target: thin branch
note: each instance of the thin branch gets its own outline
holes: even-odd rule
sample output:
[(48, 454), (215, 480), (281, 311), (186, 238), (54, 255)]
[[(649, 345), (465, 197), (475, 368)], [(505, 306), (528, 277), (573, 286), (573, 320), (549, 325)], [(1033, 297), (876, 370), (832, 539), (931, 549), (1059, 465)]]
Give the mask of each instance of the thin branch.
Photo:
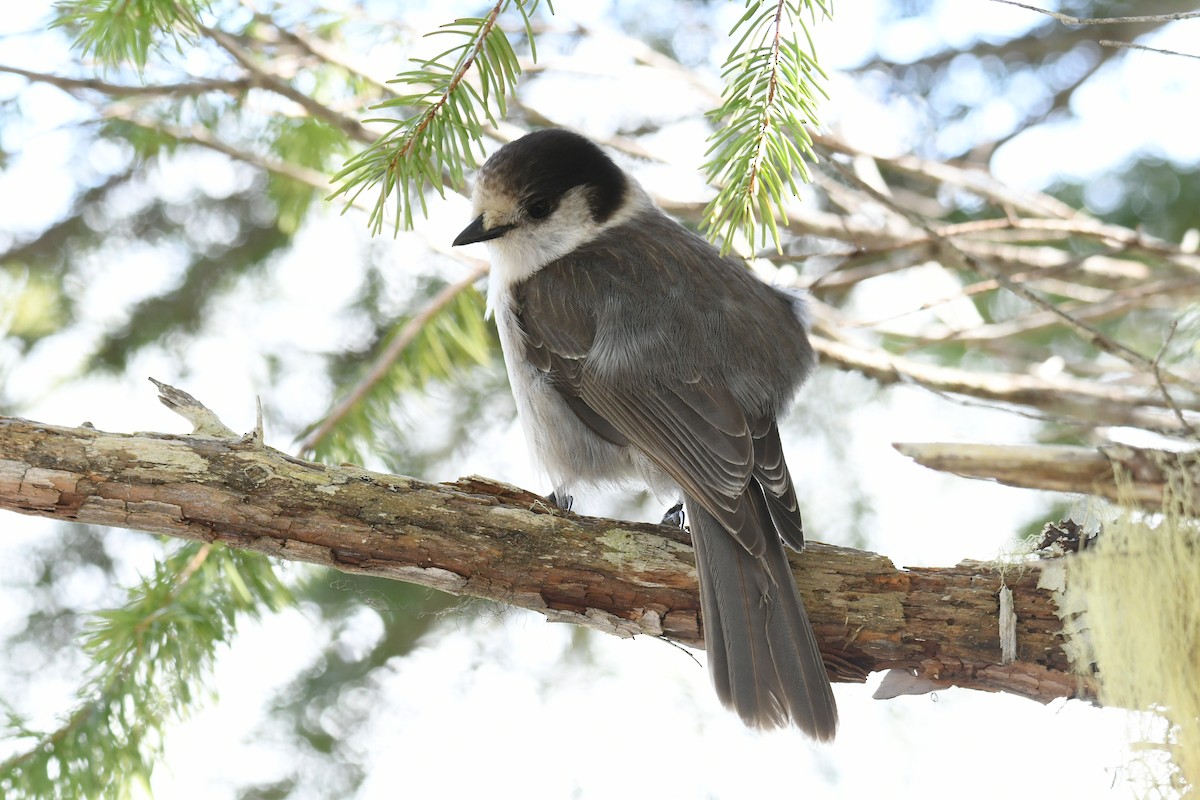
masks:
[[(1196, 297), (1200, 282), (1200, 276), (1142, 284), (1119, 291), (1107, 293), (1107, 298), (1078, 303), (1055, 305), (1075, 321), (1094, 320), (1111, 316), (1133, 308), (1144, 308), (1142, 302), (1150, 297), (1160, 296), (1178, 303), (1186, 303), (1189, 297)], [(979, 341), (1004, 339), (1055, 325), (1062, 317), (1044, 310), (1002, 322), (983, 325), (966, 331), (954, 331), (942, 337), (928, 337), (933, 340)], [(1014, 276), (1008, 279), (1010, 283), (1024, 286), (1028, 283)], [(989, 284), (1002, 285), (999, 281), (992, 279)], [(1154, 362), (1148, 362), (1154, 372)]]
[[(1073, 317), (1056, 304), (1024, 285), (1015, 282), (983, 260), (966, 252), (954, 242), (937, 231), (930, 223), (897, 204), (893, 200), (867, 184), (851, 171), (834, 161), (827, 162), (846, 179), (857, 185), (879, 202), (926, 231), (944, 251), (975, 272), (992, 278), (1001, 284), (1006, 290), (1052, 314), (1086, 341), (1101, 350), (1143, 371), (1152, 372), (1154, 363), (1148, 357), (1113, 339), (1094, 327)], [(1187, 380), (1171, 373), (1166, 374), (1172, 381), (1195, 387)]]
[(1195, 59), (1200, 59), (1200, 55), (1141, 45), (1133, 43), (1115, 41), (1111, 40), (1100, 40), (1099, 45), (1104, 47), (1140, 50), (1155, 53)]
[(1072, 16), (1040, 8), (1011, 0), (991, 0), (994, 2), (1017, 7), (1036, 12), (1053, 18), (1064, 24), (1077, 26), (1115, 24), (1144, 23), (1162, 23), (1185, 19), (1200, 18), (1200, 11), (1189, 11), (1140, 16), (1085, 18)]
[[(984, 279), (962, 287), (961, 291), (924, 302), (917, 307), (882, 318), (865, 321), (855, 321), (848, 323), (856, 327), (876, 329), (882, 328), (893, 322), (945, 305), (997, 290), (1002, 286), (995, 279)], [(1061, 264), (1050, 265), (1036, 268), (1027, 272), (1018, 273), (1011, 276), (1011, 280), (1024, 283), (1041, 280), (1077, 265), (1081, 259), (1072, 259)]]
[(138, 118), (130, 114), (127, 109), (118, 105), (109, 107), (104, 113), (105, 118), (117, 119), (156, 133), (165, 135), (182, 144), (190, 144), (215, 151), (234, 159), (323, 192), (329, 189), (329, 179), (327, 174), (304, 166), (258, 154), (237, 147), (212, 135), (208, 129), (200, 126), (187, 129)]
[(0, 64), (0, 72), (19, 75), (29, 80), (54, 86), (74, 95), (86, 91), (93, 91), (112, 96), (172, 96), (177, 97), (192, 96), (214, 92), (241, 94), (256, 85), (250, 78), (226, 79), (201, 79), (179, 83), (148, 85), (133, 85), (115, 84), (97, 79), (76, 78), (27, 70), (17, 67)]
[(1186, 419), (1183, 413), (1168, 390), (1161, 373), (1161, 362), (1169, 347), (1177, 331), (1180, 319), (1173, 320), (1164, 339), (1163, 343), (1153, 362), (1153, 373), (1156, 384), (1182, 426), (1192, 438), (1197, 438), (1197, 430)]
[(198, 25), (199, 29), (228, 53), (245, 69), (252, 75), (259, 85), (297, 103), (316, 119), (321, 119), (346, 133), (350, 138), (363, 143), (372, 143), (376, 138), (375, 134), (353, 117), (340, 114), (292, 86), (285, 80), (262, 65), (229, 34), (219, 29)]
[(999, 206), (1010, 206), (1032, 216), (1070, 219), (1080, 215), (1078, 210), (1047, 194), (1032, 191), (1015, 189), (1002, 183), (981, 169), (934, 161), (916, 156), (883, 157), (860, 150), (833, 136), (813, 132), (812, 137), (814, 144), (830, 151), (854, 157), (865, 156), (891, 171), (941, 185), (953, 186), (970, 192)]
[(1200, 270), (1200, 257), (1185, 251), (1174, 244), (1139, 231), (1093, 219), (1079, 212), (1074, 219), (1066, 220), (1036, 219), (1014, 219), (1008, 221), (1008, 226), (1014, 230), (1023, 230), (1040, 232), (1055, 232), (1086, 237), (1110, 242), (1177, 261), (1178, 265), (1192, 271)]
[(1027, 374), (1007, 373), (983, 373), (926, 363), (830, 337), (822, 324), (817, 325), (818, 332), (811, 337), (813, 347), (825, 362), (858, 372), (885, 384), (907, 383), (938, 393), (949, 393), (1039, 409), (1076, 420), (1086, 420), (1095, 425), (1126, 425), (1173, 435), (1186, 431), (1172, 414), (1165, 412), (1166, 402), (1158, 399), (1155, 392), (1066, 377), (1046, 379)]
[[(989, 276), (998, 281), (1006, 290), (1043, 309), (1072, 329), (1083, 339), (1099, 349), (1141, 370), (1150, 371), (1154, 368), (1151, 359), (1122, 343), (1110, 337), (1095, 327), (1066, 312), (1059, 306), (1023, 284), (1014, 282), (983, 260), (972, 256), (947, 239), (939, 237), (940, 241), (965, 264), (977, 273)], [(1166, 373), (1173, 381), (1191, 386), (1195, 390), (1200, 390), (1182, 376)]]
[(1200, 502), (1200, 453), (1179, 453), (1111, 444), (1098, 448), (1058, 445), (1006, 445), (963, 443), (894, 443), (893, 447), (902, 454), (929, 468), (969, 478), (989, 480), (1016, 487), (1099, 496), (1115, 502), (1133, 502), (1150, 511), (1161, 511), (1167, 486), (1176, 480), (1179, 490), (1190, 488), (1191, 496)]

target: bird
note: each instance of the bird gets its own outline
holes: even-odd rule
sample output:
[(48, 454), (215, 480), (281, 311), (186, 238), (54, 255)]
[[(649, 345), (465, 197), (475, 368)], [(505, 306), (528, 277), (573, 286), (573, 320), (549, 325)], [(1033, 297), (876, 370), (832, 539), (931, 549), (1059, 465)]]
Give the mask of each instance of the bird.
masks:
[(795, 727), (818, 741), (831, 741), (837, 729), (837, 710), (830, 683), (784, 548), (803, 549), (804, 536), (796, 492), (784, 457), (778, 422), (815, 364), (803, 296), (761, 282), (747, 267), (662, 212), (642, 186), (589, 138), (559, 127), (532, 131), (499, 147), (478, 170), (472, 195), (474, 220), (452, 241), (454, 246), (485, 242), (491, 255), (487, 310), (494, 316), (520, 421), (533, 455), (554, 483), (550, 500), (569, 510), (575, 487), (641, 480), (659, 495), (679, 498), (691, 530), (700, 589), (701, 615), (708, 669), (719, 700), (753, 729)]

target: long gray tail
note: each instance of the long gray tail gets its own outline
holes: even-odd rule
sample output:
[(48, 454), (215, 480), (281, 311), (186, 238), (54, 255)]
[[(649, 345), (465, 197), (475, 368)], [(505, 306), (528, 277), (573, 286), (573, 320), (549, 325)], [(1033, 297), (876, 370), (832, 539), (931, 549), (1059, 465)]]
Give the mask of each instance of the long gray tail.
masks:
[(837, 725), (836, 705), (813, 631), (800, 597), (782, 543), (771, 522), (759, 487), (753, 481), (748, 490), (757, 494), (758, 518), (766, 528), (767, 551), (759, 558), (751, 554), (709, 513), (690, 497), (685, 500), (697, 561), (707, 656), (711, 678), (722, 703), (736, 711), (747, 725), (758, 728), (774, 728), (793, 724), (815, 739), (826, 741), (833, 739)]

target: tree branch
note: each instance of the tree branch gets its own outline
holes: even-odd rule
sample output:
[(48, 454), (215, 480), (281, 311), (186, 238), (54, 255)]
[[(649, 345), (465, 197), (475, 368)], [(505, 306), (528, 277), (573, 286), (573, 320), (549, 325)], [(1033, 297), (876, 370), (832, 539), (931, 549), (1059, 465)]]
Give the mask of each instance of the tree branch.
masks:
[[(140, 118), (126, 106), (112, 105), (103, 112), (105, 119), (118, 119), (146, 130), (168, 136), (180, 143), (206, 148), (269, 173), (283, 177), (322, 192), (329, 192), (329, 179), (325, 173), (291, 162), (259, 154), (236, 146), (214, 135), (207, 129), (200, 125), (184, 128), (152, 120)], [(367, 210), (367, 204), (359, 204), (360, 209)]]
[[(45, 517), (141, 530), (262, 552), (275, 557), (323, 565), (346, 572), (392, 578), (539, 611), (551, 620), (573, 622), (621, 636), (650, 635), (697, 647), (703, 645), (694, 560), (687, 533), (665, 526), (559, 514), (529, 492), (475, 477), (441, 485), (349, 467), (304, 462), (262, 445), (256, 438), (105, 433), (88, 427), (66, 428), (0, 416), (0, 508)], [(906, 672), (905, 691), (928, 691), (952, 685), (1014, 693), (1043, 701), (1070, 696), (1095, 697), (1095, 684), (1074, 674), (1063, 647), (1064, 634), (1054, 591), (1038, 584), (1045, 575), (1058, 574), (1057, 560), (1009, 566), (967, 561), (953, 567), (900, 569), (878, 554), (813, 543), (792, 561), (832, 679), (859, 682), (870, 672), (889, 668)], [(1004, 586), (1014, 591), (1016, 616), (1002, 623), (1017, 639), (1016, 661), (1002, 657), (998, 593)]]
[(1010, 0), (993, 0), (993, 2), (1014, 6), (1039, 13), (1053, 18), (1066, 25), (1080, 26), (1089, 25), (1123, 24), (1136, 23), (1159, 23), (1200, 17), (1200, 11), (1186, 11), (1138, 16), (1108, 17), (1093, 18), (1077, 17)]
[(1197, 387), (1175, 374), (1162, 371), (1152, 359), (1063, 310), (1060, 306), (1023, 284), (1015, 282), (983, 259), (976, 258), (939, 232), (929, 223), (866, 183), (850, 170), (835, 162), (829, 162), (832, 169), (883, 205), (923, 229), (934, 241), (943, 256), (948, 256), (951, 263), (957, 262), (977, 273), (995, 280), (1009, 292), (1054, 316), (1066, 327), (1073, 330), (1080, 339), (1146, 373), (1159, 375), (1160, 379), (1170, 378), (1171, 382), (1182, 384), (1195, 391)]
[[(1127, 425), (1174, 435), (1189, 432), (1192, 426), (1186, 417), (1182, 423), (1168, 408), (1165, 400), (1139, 387), (1126, 387), (1064, 376), (1051, 379), (1029, 374), (973, 371), (924, 362), (889, 353), (883, 349), (861, 346), (844, 339), (833, 339), (831, 330), (817, 316), (816, 335), (810, 337), (814, 348), (824, 362), (861, 373), (884, 384), (911, 383), (939, 393), (950, 393), (995, 402), (1031, 407), (1070, 419), (1087, 421), (1095, 425)], [(1176, 401), (1175, 406), (1194, 413), (1200, 405)]]
[(1099, 43), (1102, 47), (1106, 47), (1118, 49), (1131, 49), (1167, 55), (1196, 59), (1200, 59), (1200, 54), (1187, 53), (1166, 49), (1151, 47), (1134, 43), (1116, 41), (1112, 40), (1101, 39)]
[(76, 96), (84, 91), (94, 91), (105, 95), (121, 97), (136, 96), (165, 96), (180, 97), (216, 93), (241, 94), (254, 86), (250, 78), (224, 79), (199, 79), (180, 83), (140, 85), (115, 84), (94, 78), (78, 78), (23, 69), (15, 66), (0, 64), (0, 72), (22, 76), (32, 82), (49, 84)]
[(1200, 504), (1200, 453), (1178, 453), (1120, 445), (1110, 445), (1094, 448), (1060, 445), (1004, 445), (961, 443), (895, 443), (894, 448), (926, 467), (966, 477), (994, 480), (1011, 486), (1100, 496), (1113, 501), (1134, 502), (1151, 511), (1161, 512), (1169, 483), (1173, 486), (1175, 496)]
[(296, 103), (312, 116), (325, 122), (344, 132), (351, 139), (368, 145), (377, 138), (369, 129), (353, 117), (339, 113), (294, 87), (274, 71), (272, 67), (257, 60), (254, 54), (244, 49), (235, 37), (218, 28), (212, 28), (198, 24), (198, 29), (215, 42), (246, 70), (256, 83)]

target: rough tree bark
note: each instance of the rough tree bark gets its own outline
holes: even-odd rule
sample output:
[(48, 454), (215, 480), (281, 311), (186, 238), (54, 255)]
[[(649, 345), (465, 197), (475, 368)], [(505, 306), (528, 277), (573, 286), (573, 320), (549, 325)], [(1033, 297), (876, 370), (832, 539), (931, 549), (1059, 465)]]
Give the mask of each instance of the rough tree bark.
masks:
[[(0, 508), (38, 516), (146, 531), (258, 551), (274, 557), (323, 565), (347, 572), (392, 578), (535, 610), (552, 620), (573, 622), (621, 636), (650, 635), (701, 648), (702, 637), (694, 559), (687, 532), (668, 527), (559, 513), (530, 492), (474, 477), (445, 484), (299, 460), (261, 444), (261, 435), (234, 436), (201, 406), (179, 409), (182, 394), (162, 385), (164, 400), (196, 423), (196, 435), (109, 433), (0, 417)], [(814, 543), (791, 558), (832, 679), (858, 682), (874, 670), (894, 670), (876, 696), (925, 692), (953, 685), (1014, 693), (1045, 702), (1060, 697), (1096, 698), (1093, 680), (1079, 677), (1066, 655), (1057, 584), (1061, 559), (1006, 565), (966, 561), (953, 567), (898, 569), (882, 555)], [(1001, 613), (1001, 589), (1011, 590), (1013, 614)], [(1002, 654), (1001, 627), (1016, 644), (1015, 653)]]

